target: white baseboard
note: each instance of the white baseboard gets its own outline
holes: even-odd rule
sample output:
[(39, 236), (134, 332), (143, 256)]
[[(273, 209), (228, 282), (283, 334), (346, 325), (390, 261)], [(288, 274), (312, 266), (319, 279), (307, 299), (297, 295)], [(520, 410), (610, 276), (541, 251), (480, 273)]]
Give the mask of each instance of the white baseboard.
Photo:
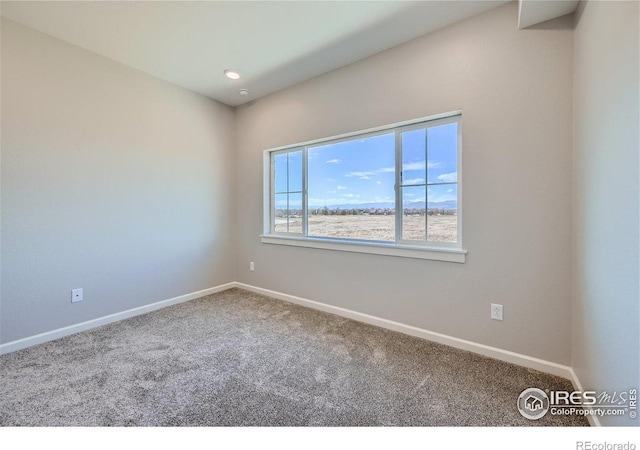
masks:
[(330, 305), (242, 283), (236, 282), (235, 287), (311, 308), (402, 333), (486, 356), (503, 361), (569, 379), (573, 380), (575, 375), (570, 367), (502, 349), (485, 345), (404, 324), (335, 306)]
[[(232, 282), (198, 291), (91, 320), (25, 338), (0, 345), (0, 355), (12, 352), (104, 325), (151, 312), (166, 307), (188, 301), (236, 287), (242, 289), (332, 314), (399, 332), (430, 341), (469, 351), (496, 359), (569, 379), (572, 383), (575, 390), (583, 391), (583, 387), (574, 370), (570, 367), (502, 349), (485, 345), (381, 318), (335, 306), (238, 282)], [(595, 415), (586, 415), (591, 426), (600, 427), (601, 423)]]
[(125, 319), (154, 311), (169, 306), (181, 303), (212, 294), (235, 287), (236, 282), (229, 283), (183, 295), (169, 299), (150, 304), (76, 324), (39, 334), (0, 345), (0, 355), (8, 353), (43, 343), (66, 336)]
[[(570, 379), (572, 383), (575, 390), (578, 391), (584, 391), (583, 386), (577, 376), (573, 368), (570, 369), (571, 375)], [(597, 415), (590, 414), (586, 416), (589, 422), (592, 427), (600, 427), (602, 426)], [(584, 409), (590, 410), (590, 407), (586, 406)]]
[[(307, 299), (238, 282), (231, 282), (225, 284), (150, 304), (32, 336), (0, 345), (0, 355), (19, 350), (97, 327), (154, 311), (169, 306), (185, 302), (236, 287), (245, 290), (354, 320), (384, 328), (445, 345), (479, 354), (510, 363), (569, 379), (576, 390), (584, 390), (573, 368), (548, 361), (431, 331), (347, 309)], [(591, 426), (601, 426), (599, 419), (593, 415), (587, 415), (588, 420)]]
[(50, 331), (0, 345), (0, 354), (8, 353), (93, 328), (143, 314), (169, 306), (184, 302), (236, 287), (303, 306), (410, 335), (511, 363), (570, 379), (578, 389), (579, 383), (575, 374), (570, 367), (502, 349), (485, 345), (408, 325), (335, 306), (238, 282), (231, 282), (225, 284), (165, 300)]

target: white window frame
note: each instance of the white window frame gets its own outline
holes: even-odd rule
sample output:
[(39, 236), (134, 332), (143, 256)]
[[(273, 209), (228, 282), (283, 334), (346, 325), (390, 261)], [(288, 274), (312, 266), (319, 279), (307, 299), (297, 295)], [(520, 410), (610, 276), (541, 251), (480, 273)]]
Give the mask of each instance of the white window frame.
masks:
[[(305, 147), (297, 146), (289, 148), (276, 150), (269, 152), (269, 177), (270, 181), (269, 188), (269, 194), (270, 211), (268, 233), (266, 234), (272, 235), (303, 236), (307, 236), (307, 186), (306, 182), (307, 174), (307, 152)], [(282, 154), (300, 152), (302, 152), (302, 191), (290, 191), (288, 178), (289, 174), (289, 168), (287, 163), (287, 189), (286, 194), (297, 193), (302, 193), (302, 199), (303, 229), (301, 233), (295, 233), (288, 231), (284, 233), (277, 233), (275, 230), (275, 220), (270, 220), (275, 217), (275, 203), (274, 199), (276, 194), (275, 189), (275, 156)], [(278, 192), (281, 194), (285, 192)]]
[[(464, 263), (467, 251), (462, 247), (462, 132), (462, 111), (454, 111), (446, 113), (344, 134), (282, 147), (267, 149), (263, 153), (263, 233), (260, 237), (262, 243), (381, 255)], [(345, 238), (308, 237), (308, 210), (307, 206), (308, 188), (307, 176), (308, 160), (308, 147), (337, 143), (355, 138), (369, 137), (394, 131), (396, 137), (395, 150), (396, 171), (395, 176), (395, 202), (396, 206), (395, 223), (395, 242), (361, 240)], [(423, 128), (430, 122), (436, 125), (451, 123), (458, 123), (457, 186), (457, 243), (402, 240), (402, 212), (398, 213), (398, 205), (402, 205), (402, 187), (400, 183), (402, 161), (401, 146), (401, 136), (403, 132)], [(273, 160), (276, 154), (302, 151), (302, 210), (303, 220), (302, 233), (276, 233), (274, 229), (275, 207), (275, 181)]]

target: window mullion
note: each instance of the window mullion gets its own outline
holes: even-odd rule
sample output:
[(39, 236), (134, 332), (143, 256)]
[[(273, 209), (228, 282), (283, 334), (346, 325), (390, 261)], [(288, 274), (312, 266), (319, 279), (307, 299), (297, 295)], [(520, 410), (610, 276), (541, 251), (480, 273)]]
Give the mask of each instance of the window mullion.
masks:
[(290, 231), (290, 189), (289, 176), (290, 172), (289, 167), (289, 160), (290, 152), (287, 152), (286, 157), (286, 182), (287, 188), (286, 186), (287, 194), (287, 207), (286, 212), (287, 228), (287, 233), (291, 232)]
[(457, 182), (442, 182), (432, 183), (428, 183), (429, 186), (434, 186), (451, 185), (455, 185), (459, 182), (455, 181)]
[(429, 221), (428, 216), (429, 184), (429, 173), (428, 169), (429, 163), (428, 137), (429, 127), (425, 127), (425, 234), (424, 238), (425, 242), (428, 242), (428, 231)]
[(308, 186), (307, 181), (308, 159), (308, 147), (305, 146), (303, 149), (303, 156), (302, 179), (302, 198), (303, 218), (302, 231), (304, 237), (308, 236)]
[(461, 195), (462, 195), (461, 187), (462, 179), (462, 165), (461, 142), (462, 134), (460, 117), (456, 117), (456, 121), (458, 134), (457, 139), (457, 162), (456, 191), (457, 195), (456, 208), (456, 217), (457, 237), (456, 241), (459, 246), (462, 246), (462, 225), (461, 221), (462, 203)]
[(275, 233), (275, 222), (276, 214), (275, 203), (276, 199), (275, 186), (275, 155), (273, 152), (270, 156), (270, 181), (271, 199), (269, 207), (270, 211), (270, 224), (269, 228), (271, 233)]
[(402, 145), (401, 143), (402, 135), (399, 130), (395, 130), (395, 243), (399, 242), (402, 238), (402, 217), (403, 213), (402, 196)]

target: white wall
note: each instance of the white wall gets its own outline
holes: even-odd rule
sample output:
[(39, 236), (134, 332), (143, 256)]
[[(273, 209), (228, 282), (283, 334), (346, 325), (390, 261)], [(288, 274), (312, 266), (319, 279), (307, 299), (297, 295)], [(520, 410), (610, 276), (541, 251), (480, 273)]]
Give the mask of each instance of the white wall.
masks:
[[(234, 280), (233, 217), (230, 190), (233, 168), (233, 110), (216, 102), (2, 18), (2, 141), (2, 198), (2, 296), (0, 304), (0, 342), (6, 342), (217, 285)], [(70, 304), (70, 289), (84, 287), (84, 303)]]
[[(571, 316), (571, 159), (572, 137), (572, 22), (569, 16), (535, 29), (517, 31), (517, 3), (511, 3), (239, 108), (236, 123), (237, 178), (235, 202), (237, 206), (237, 281), (330, 304), (465, 339), (564, 364), (570, 364)], [(262, 151), (270, 148), (459, 109), (463, 111), (463, 213), (464, 247), (469, 251), (466, 264), (459, 264), (260, 244), (262, 220)], [(492, 302), (505, 304), (504, 322), (490, 321), (489, 306)], [(256, 261), (256, 272), (248, 271), (249, 261)]]
[[(585, 389), (620, 391), (640, 388), (639, 335), (640, 318), (639, 303), (639, 176), (639, 78), (639, 2), (604, 2), (590, 1), (582, 3), (576, 15), (574, 70), (574, 169), (575, 176), (574, 257), (573, 351), (572, 365)], [(638, 425), (638, 420), (633, 421), (625, 417), (600, 419), (604, 425)]]

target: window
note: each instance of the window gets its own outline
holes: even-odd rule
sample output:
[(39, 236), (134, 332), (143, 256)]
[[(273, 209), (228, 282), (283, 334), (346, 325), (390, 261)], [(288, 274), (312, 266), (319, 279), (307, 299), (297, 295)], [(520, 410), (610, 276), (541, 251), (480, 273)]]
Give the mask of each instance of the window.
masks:
[(405, 123), (265, 152), (265, 231), (262, 242), (422, 258), (464, 262), (461, 239), (460, 168), (460, 112)]
[(303, 168), (302, 164), (303, 158), (303, 150), (293, 150), (273, 155), (273, 161), (274, 174), (278, 174), (274, 178), (274, 199), (275, 211), (273, 223), (273, 232), (278, 233), (292, 233), (301, 234), (303, 231), (302, 223), (303, 211), (302, 203), (303, 191)]

